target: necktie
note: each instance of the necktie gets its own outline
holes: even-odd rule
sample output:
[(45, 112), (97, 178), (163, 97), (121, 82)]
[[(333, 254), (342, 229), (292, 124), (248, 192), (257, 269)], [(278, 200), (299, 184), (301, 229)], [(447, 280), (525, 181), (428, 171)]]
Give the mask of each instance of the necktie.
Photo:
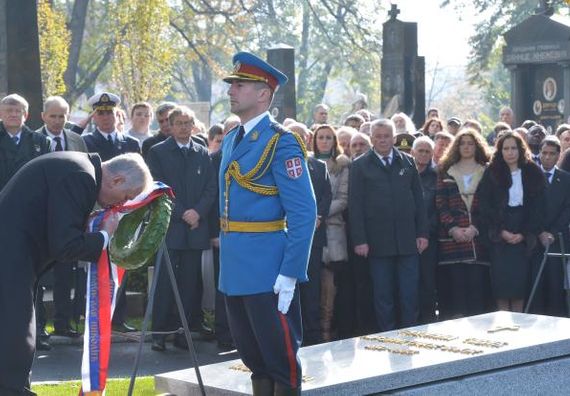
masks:
[(11, 138), (15, 145), (18, 145), (19, 141), (19, 137), (18, 136), (14, 136)]
[(111, 146), (114, 146), (114, 142), (113, 138), (111, 134), (110, 133), (107, 137), (107, 139)]
[(553, 173), (545, 171), (544, 174), (548, 183), (550, 183), (550, 178), (552, 174)]
[(389, 167), (390, 165), (390, 157), (388, 156), (386, 156), (382, 158), (386, 167)]
[(187, 157), (188, 153), (188, 147), (184, 146), (182, 146), (181, 149), (182, 153), (184, 157)]
[(56, 142), (55, 149), (56, 153), (58, 151), (63, 151), (63, 148), (61, 142), (61, 137), (54, 137), (54, 141)]
[(245, 134), (245, 130), (243, 126), (240, 126), (239, 130), (234, 142), (234, 149), (240, 143), (243, 138)]

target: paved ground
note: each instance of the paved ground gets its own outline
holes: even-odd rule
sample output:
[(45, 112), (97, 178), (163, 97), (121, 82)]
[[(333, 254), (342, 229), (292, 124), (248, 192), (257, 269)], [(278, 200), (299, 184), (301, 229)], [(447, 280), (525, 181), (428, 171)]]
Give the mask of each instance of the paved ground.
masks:
[[(51, 351), (37, 353), (32, 371), (32, 382), (72, 380), (80, 380), (82, 349), (82, 344), (60, 344), (69, 341), (53, 339), (53, 347)], [(150, 343), (145, 343), (138, 372), (138, 376), (145, 376), (192, 367), (192, 360), (188, 352), (173, 347), (171, 343), (167, 343), (167, 350), (163, 352), (156, 352), (151, 350)], [(133, 366), (138, 347), (136, 342), (113, 342), (109, 367), (109, 378), (130, 377), (133, 370)], [(197, 353), (198, 361), (201, 366), (238, 358), (236, 351), (222, 352), (217, 348), (217, 343), (213, 341), (209, 342), (194, 339), (194, 343)]]

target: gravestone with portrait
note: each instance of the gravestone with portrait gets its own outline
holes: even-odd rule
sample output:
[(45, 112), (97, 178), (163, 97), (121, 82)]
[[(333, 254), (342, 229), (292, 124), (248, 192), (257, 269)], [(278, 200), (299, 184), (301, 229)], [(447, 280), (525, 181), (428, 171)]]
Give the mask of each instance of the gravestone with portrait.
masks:
[(271, 105), (270, 111), (273, 116), (278, 122), (282, 122), (286, 118), (291, 118), (296, 119), (295, 60), (295, 53), (294, 48), (285, 44), (279, 44), (272, 47), (267, 50), (267, 62), (283, 72), (288, 78), (288, 82), (277, 90), (275, 94), (274, 99)]
[(511, 101), (517, 126), (527, 119), (532, 119), (544, 125), (550, 133), (553, 133), (558, 125), (566, 121), (570, 115), (570, 106), (568, 102), (570, 98), (570, 19), (556, 15), (552, 15), (552, 8), (543, 5), (537, 9), (536, 13), (508, 31), (504, 35), (506, 43), (503, 53), (503, 63), (511, 71)]
[(0, 98), (10, 93), (18, 93), (28, 101), (30, 106), (30, 114), (26, 124), (35, 129), (42, 125), (40, 114), (42, 109), (42, 92), (37, 15), (37, 0), (21, 0), (17, 1), (5, 0), (0, 0)]
[(410, 116), (417, 127), (423, 125), (425, 118), (425, 58), (418, 55), (417, 23), (398, 21), (397, 16), (400, 12), (394, 3), (392, 7), (389, 13), (390, 19), (383, 24), (383, 38), (381, 83), (381, 104), (383, 116), (388, 118), (397, 112), (403, 112)]

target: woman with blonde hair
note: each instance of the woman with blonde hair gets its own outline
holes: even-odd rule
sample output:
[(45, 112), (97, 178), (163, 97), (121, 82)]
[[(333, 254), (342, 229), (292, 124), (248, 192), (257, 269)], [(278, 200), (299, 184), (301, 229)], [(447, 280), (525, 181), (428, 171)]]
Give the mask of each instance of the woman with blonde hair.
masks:
[(325, 124), (317, 127), (314, 132), (313, 141), (314, 157), (326, 162), (330, 178), (332, 194), (332, 199), (328, 217), (324, 219), (327, 227), (327, 244), (323, 250), (323, 262), (324, 266), (321, 272), (321, 321), (322, 339), (326, 342), (332, 340), (332, 325), (336, 293), (335, 278), (335, 272), (347, 265), (348, 256), (345, 221), (342, 213), (348, 205), (348, 182), (350, 159), (344, 154), (339, 144), (334, 128), (330, 125)]
[(488, 147), (482, 136), (475, 129), (463, 129), (457, 135), (440, 162), (438, 180), (436, 190), (436, 204), (439, 220), (438, 234), (439, 250), (438, 273), (440, 318), (455, 318), (483, 313), (486, 309), (489, 292), (489, 261), (488, 254), (480, 238), (479, 213), (479, 203), (475, 195), (489, 159)]

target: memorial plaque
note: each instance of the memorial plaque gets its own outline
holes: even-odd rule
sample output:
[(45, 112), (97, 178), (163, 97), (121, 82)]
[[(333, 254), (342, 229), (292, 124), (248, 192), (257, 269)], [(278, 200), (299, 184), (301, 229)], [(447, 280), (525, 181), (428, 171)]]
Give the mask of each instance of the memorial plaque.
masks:
[(568, 102), (570, 98), (570, 19), (557, 16), (551, 16), (543, 13), (531, 16), (504, 34), (506, 45), (503, 51), (503, 63), (511, 70), (511, 104), (515, 117), (515, 124), (519, 124), (526, 119), (533, 119), (545, 126), (549, 132), (553, 133), (558, 125), (570, 117), (570, 106)]
[[(303, 369), (303, 395), (353, 395), (381, 393), (430, 395), (453, 394), (495, 394), (507, 391), (511, 394), (558, 394), (568, 390), (568, 374), (570, 370), (570, 319), (508, 312), (497, 312), (482, 315), (436, 323), (302, 348), (300, 353)], [(201, 372), (208, 396), (251, 394), (250, 374), (239, 359), (202, 367)], [(181, 395), (198, 395), (199, 391), (193, 368), (155, 376), (156, 391)]]

